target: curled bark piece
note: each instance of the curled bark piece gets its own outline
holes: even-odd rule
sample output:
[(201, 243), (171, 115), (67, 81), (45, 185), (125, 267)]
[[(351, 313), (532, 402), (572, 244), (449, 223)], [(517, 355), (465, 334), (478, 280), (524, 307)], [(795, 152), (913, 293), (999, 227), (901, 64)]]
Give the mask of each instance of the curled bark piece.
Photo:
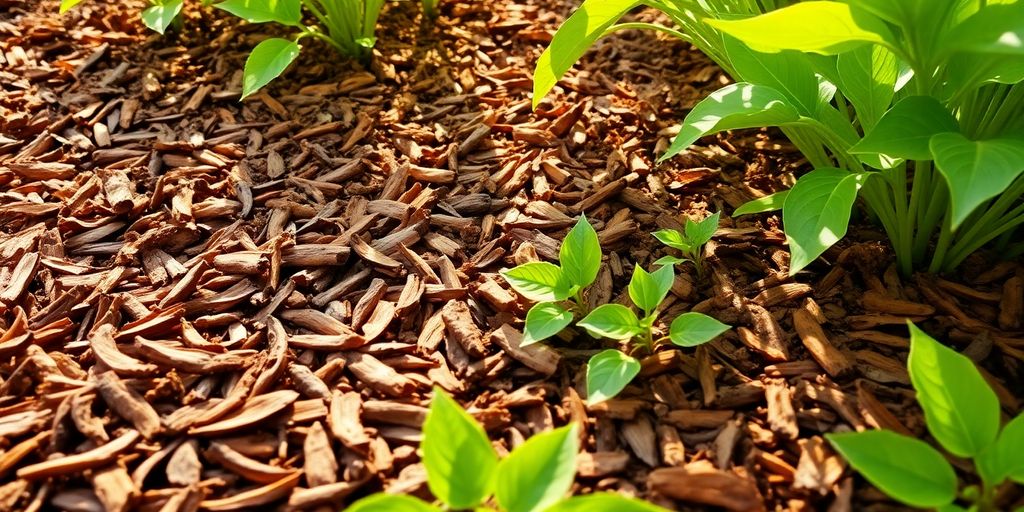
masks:
[(113, 461), (123, 451), (134, 445), (139, 438), (139, 431), (130, 430), (108, 443), (84, 452), (23, 467), (16, 472), (18, 478), (33, 480), (77, 473), (89, 469), (103, 466)]

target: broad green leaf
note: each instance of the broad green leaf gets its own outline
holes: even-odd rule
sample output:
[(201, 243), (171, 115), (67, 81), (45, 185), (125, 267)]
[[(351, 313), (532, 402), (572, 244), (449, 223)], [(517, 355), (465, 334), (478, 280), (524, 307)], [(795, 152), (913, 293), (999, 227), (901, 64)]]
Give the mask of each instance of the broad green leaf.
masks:
[(923, 441), (888, 431), (876, 430), (856, 433), (827, 434), (826, 437), (842, 456), (871, 483), (893, 498), (907, 505), (924, 508), (934, 508), (949, 504), (955, 499), (958, 485), (956, 475), (952, 467), (939, 452)]
[(658, 160), (663, 161), (676, 155), (686, 149), (702, 136), (727, 130), (786, 125), (800, 120), (800, 113), (788, 104), (785, 96), (773, 89), (748, 83), (736, 83), (724, 87), (713, 93), (696, 105), (685, 118), (678, 134), (667, 151)]
[(288, 66), (297, 58), (301, 47), (295, 42), (279, 38), (270, 38), (259, 43), (252, 51), (246, 61), (243, 73), (243, 89), (241, 98), (244, 99), (258, 90), (283, 73)]
[(896, 56), (883, 46), (868, 46), (838, 55), (836, 64), (838, 84), (844, 95), (853, 104), (862, 127), (866, 131), (872, 129), (891, 104), (895, 93), (895, 86), (899, 71)]
[(683, 236), (679, 231), (672, 229), (661, 229), (661, 230), (654, 232), (653, 235), (659, 241), (668, 246), (679, 250), (685, 253), (690, 251), (691, 247)]
[(1002, 429), (995, 444), (991, 446), (975, 459), (979, 473), (990, 485), (997, 485), (1013, 475), (1019, 475), (1024, 476), (1024, 414), (1020, 414), (1006, 425)]
[(350, 506), (345, 508), (345, 512), (441, 512), (441, 509), (416, 498), (405, 495), (395, 495), (378, 493), (359, 500)]
[(691, 243), (695, 251), (699, 251), (701, 247), (710, 241), (719, 226), (720, 216), (720, 212), (717, 212), (702, 220), (697, 222), (687, 219), (684, 227), (687, 240)]
[(838, 54), (870, 43), (885, 44), (894, 39), (890, 31), (883, 21), (871, 13), (839, 2), (823, 1), (805, 1), (751, 18), (736, 20), (705, 20), (707, 24), (743, 41), (755, 50), (763, 52), (777, 52), (783, 50), (792, 50), (830, 55)]
[(585, 215), (581, 215), (579, 221), (569, 232), (562, 243), (559, 256), (562, 275), (568, 284), (585, 288), (594, 282), (600, 269), (601, 259), (601, 246), (596, 232), (587, 220)]
[(557, 30), (551, 42), (537, 61), (534, 77), (533, 108), (537, 106), (557, 82), (597, 39), (603, 35), (617, 20), (642, 2), (635, 0), (586, 0)]
[(911, 345), (908, 366), (911, 381), (917, 393), (918, 401), (924, 411), (927, 427), (931, 433), (948, 452), (961, 457), (972, 457), (980, 454), (996, 441), (999, 429), (1000, 409), (997, 397), (970, 359), (941, 344), (910, 323)]
[(572, 323), (573, 313), (557, 303), (551, 302), (542, 302), (534, 305), (527, 313), (523, 338), (521, 346), (527, 346), (555, 335)]
[(622, 391), (636, 376), (641, 368), (640, 362), (618, 350), (612, 349), (607, 349), (595, 355), (588, 361), (586, 378), (587, 388), (587, 403), (592, 405), (612, 398)]
[(500, 272), (507, 282), (520, 294), (533, 301), (560, 301), (569, 298), (569, 287), (562, 278), (562, 272), (558, 266), (548, 262), (531, 262)]
[(936, 166), (945, 178), (949, 186), (952, 211), (952, 225), (955, 230), (978, 206), (1004, 192), (1010, 185), (1024, 170), (1024, 138), (1006, 138), (972, 141), (958, 133), (941, 133), (932, 137), (930, 144)]
[(686, 258), (676, 257), (667, 255), (659, 258), (652, 263), (655, 265), (676, 265), (687, 262), (693, 260)]
[(710, 341), (728, 330), (730, 326), (722, 323), (712, 317), (696, 312), (690, 312), (679, 315), (670, 325), (669, 337), (674, 344), (685, 347), (694, 347)]
[(666, 509), (657, 506), (637, 499), (631, 499), (615, 493), (598, 493), (590, 495), (576, 496), (563, 500), (544, 512), (667, 512)]
[(78, 5), (83, 0), (61, 0), (59, 7), (59, 13), (63, 14)]
[[(1024, 55), (1024, 4), (1017, 2), (998, 5), (987, 5), (965, 20), (950, 32), (949, 36), (943, 43), (949, 51), (959, 51), (994, 54)], [(955, 58), (977, 58), (969, 56), (959, 56)]]
[(518, 447), (506, 458), (499, 463), (494, 496), (506, 512), (541, 512), (561, 500), (570, 489), (575, 478), (577, 456), (579, 449), (579, 442), (577, 429), (575, 423), (570, 426), (562, 427), (549, 432), (535, 435)]
[(605, 337), (617, 340), (625, 340), (641, 334), (641, 328), (639, 320), (630, 309), (620, 304), (606, 304), (594, 309), (583, 319), (578, 322), (577, 326), (583, 328), (595, 338)]
[(947, 132), (957, 132), (959, 129), (957, 121), (949, 111), (933, 97), (923, 96), (910, 96), (900, 101), (885, 113), (874, 127), (862, 140), (848, 151), (854, 154), (881, 154), (893, 158), (900, 158), (912, 160), (932, 160), (932, 153), (928, 143), (934, 135)]
[(814, 117), (823, 104), (821, 81), (814, 61), (823, 57), (794, 51), (785, 51), (777, 53), (758, 53), (736, 38), (723, 34), (723, 45), (728, 59), (733, 67), (737, 82), (743, 82), (772, 89), (785, 98), (787, 104), (796, 109), (801, 116)]
[(744, 215), (755, 214), (781, 210), (789, 193), (788, 189), (756, 199), (752, 200), (742, 205), (733, 212), (733, 217), (738, 217)]
[(862, 173), (856, 173), (834, 168), (824, 168), (814, 170), (800, 178), (788, 194), (783, 210), (783, 222), (791, 252), (790, 273), (794, 274), (805, 267), (846, 234), (853, 204), (861, 187), (869, 175)]
[(290, 26), (297, 26), (301, 24), (302, 15), (301, 10), (301, 0), (226, 0), (214, 6), (252, 23), (258, 23), (275, 22)]
[(422, 458), (427, 474), (428, 485), (433, 495), (453, 509), (473, 508), (485, 500), (490, 494), (498, 461), (498, 457), (482, 427), (451, 398), (439, 388), (435, 387), (433, 399), (423, 427)]
[(663, 266), (650, 274), (638, 265), (634, 269), (628, 288), (628, 292), (633, 302), (647, 314), (652, 313), (666, 296), (670, 290), (674, 280), (674, 268), (670, 266)]
[(141, 18), (144, 24), (153, 31), (163, 34), (180, 12), (183, 6), (183, 0), (167, 0), (161, 3), (153, 5), (142, 11)]

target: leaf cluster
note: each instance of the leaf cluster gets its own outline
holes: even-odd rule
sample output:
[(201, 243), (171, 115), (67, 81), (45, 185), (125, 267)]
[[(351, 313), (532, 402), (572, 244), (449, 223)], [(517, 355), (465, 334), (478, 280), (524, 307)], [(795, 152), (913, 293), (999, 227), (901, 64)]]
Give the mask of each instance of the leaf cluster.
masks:
[(654, 238), (666, 245), (679, 251), (683, 257), (665, 256), (654, 262), (659, 265), (675, 265), (688, 262), (692, 262), (697, 272), (698, 278), (703, 279), (706, 269), (703, 255), (705, 246), (711, 239), (718, 228), (720, 217), (720, 211), (700, 221), (694, 221), (687, 218), (682, 232), (671, 229), (663, 229), (653, 233)]

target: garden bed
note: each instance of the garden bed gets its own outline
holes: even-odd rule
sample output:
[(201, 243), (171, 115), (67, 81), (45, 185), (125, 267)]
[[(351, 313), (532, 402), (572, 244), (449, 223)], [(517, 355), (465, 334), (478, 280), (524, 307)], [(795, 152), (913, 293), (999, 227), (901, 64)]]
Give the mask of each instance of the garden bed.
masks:
[[(574, 494), (613, 490), (675, 510), (865, 510), (897, 507), (851, 471), (822, 436), (828, 432), (884, 428), (920, 437), (928, 436), (906, 372), (907, 318), (979, 362), (1009, 418), (1021, 413), (1024, 351), (1024, 265), (976, 253), (957, 275), (900, 277), (883, 235), (866, 219), (857, 220), (845, 240), (793, 278), (778, 216), (728, 217), (748, 200), (787, 188), (808, 165), (779, 132), (748, 131), (704, 139), (679, 158), (655, 165), (682, 113), (728, 80), (714, 64), (682, 43), (648, 32), (627, 31), (600, 42), (534, 113), (530, 103), (532, 65), (574, 2), (445, 2), (437, 22), (425, 21), (413, 3), (390, 4), (381, 20), (374, 64), (366, 70), (314, 40), (282, 78), (239, 104), (244, 55), (266, 32), (212, 12), (187, 11), (183, 31), (162, 37), (145, 32), (131, 11), (98, 1), (58, 18), (56, 3), (0, 1), (0, 343), (0, 510), (228, 510), (278, 507), (336, 509), (379, 490), (430, 497), (416, 448), (434, 384), (453, 394), (506, 452), (536, 433), (575, 421), (582, 445)], [(605, 257), (588, 304), (626, 303), (630, 272), (670, 252), (649, 234), (721, 211), (723, 222), (706, 249), (709, 275), (704, 281), (683, 265), (664, 308), (667, 319), (686, 311), (703, 312), (735, 328), (698, 349), (665, 348), (643, 359), (640, 377), (613, 400), (588, 407), (582, 398), (586, 359), (605, 346), (573, 328), (542, 345), (519, 346), (528, 303), (497, 272), (532, 259), (557, 260), (560, 241), (583, 211), (595, 226)], [(1020, 489), (1007, 488), (999, 498), (1007, 510), (1024, 500)], [(970, 482), (972, 467), (954, 462)]]

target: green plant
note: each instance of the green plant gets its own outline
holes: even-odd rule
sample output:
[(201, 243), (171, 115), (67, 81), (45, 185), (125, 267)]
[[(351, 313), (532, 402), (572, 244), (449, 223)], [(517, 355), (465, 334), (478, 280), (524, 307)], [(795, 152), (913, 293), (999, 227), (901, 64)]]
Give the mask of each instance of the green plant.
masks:
[[(269, 38), (261, 42), (252, 50), (244, 65), (242, 98), (249, 96), (284, 72), (299, 55), (301, 48), (299, 43), (302, 39), (310, 37), (322, 40), (344, 55), (367, 60), (376, 41), (374, 34), (378, 17), (384, 4), (384, 0), (227, 0), (214, 6), (252, 23), (274, 22), (300, 31), (291, 39)], [(308, 25), (303, 20), (303, 8), (311, 14), (317, 23)]]
[[(629, 353), (637, 351), (653, 352), (657, 342), (669, 341), (681, 347), (693, 347), (710, 341), (730, 328), (726, 325), (704, 314), (692, 312), (682, 314), (674, 319), (670, 326), (668, 336), (658, 340), (654, 340), (654, 327), (659, 315), (658, 307), (667, 296), (674, 281), (674, 266), (666, 264), (650, 274), (637, 265), (629, 283), (628, 292), (633, 302), (644, 314), (640, 318), (633, 310), (620, 304), (608, 304), (597, 307), (577, 324), (595, 338), (608, 338), (626, 342)], [(615, 349), (607, 349), (593, 356), (588, 362), (586, 379), (588, 403), (593, 404), (612, 398), (624, 389), (640, 371), (642, 364), (628, 353)]]
[[(566, 236), (560, 248), (558, 265), (547, 262), (530, 262), (500, 273), (520, 295), (537, 302), (527, 313), (523, 344), (528, 345), (553, 336), (571, 324), (576, 313), (585, 314), (587, 309), (582, 292), (596, 280), (601, 265), (601, 249), (597, 234), (584, 214)], [(566, 304), (571, 300), (571, 306)]]
[[(739, 212), (752, 213), (780, 208), (792, 253), (791, 272), (799, 271), (845, 235), (853, 204), (859, 196), (891, 238), (900, 269), (905, 275), (920, 267), (935, 272), (952, 270), (974, 251), (995, 240), (1003, 247), (1011, 242), (1005, 235), (1024, 223), (1024, 123), (1020, 114), (1024, 109), (1024, 67), (1020, 63), (1024, 2), (1013, 0), (847, 0), (843, 1), (667, 0), (588, 0), (560, 29), (538, 63), (535, 79), (535, 105), (594, 39), (620, 28), (651, 28), (688, 40), (721, 65), (737, 82), (718, 91), (691, 109), (664, 159), (673, 156), (704, 135), (734, 129), (778, 125), (815, 168), (785, 194), (762, 199)], [(642, 23), (614, 23), (637, 4), (660, 8), (678, 25), (678, 29)]]
[[(994, 500), (996, 488), (1008, 480), (1024, 485), (1024, 415), (1018, 416), (1000, 429), (1000, 406), (997, 396), (970, 359), (939, 343), (908, 321), (911, 337), (911, 348), (908, 364), (910, 376), (929, 431), (942, 447), (954, 456), (973, 459), (981, 481), (980, 485), (967, 487), (960, 494), (961, 499), (972, 503), (970, 510), (985, 512), (996, 510)], [(867, 480), (893, 498), (910, 506), (950, 511), (966, 509), (954, 504), (958, 494), (957, 475), (943, 454), (923, 441), (889, 431), (880, 430), (855, 433), (827, 434), (828, 440)]]
[(501, 510), (509, 512), (571, 512), (591, 510), (613, 510), (627, 512), (658, 512), (664, 510), (650, 504), (611, 493), (565, 498), (574, 481), (579, 440), (576, 424), (533, 436), (500, 461), (482, 426), (439, 388), (435, 388), (434, 395), (423, 429), (421, 452), (430, 490), (441, 506), (428, 503), (413, 497), (379, 493), (360, 500), (346, 510), (350, 512), (392, 512), (396, 511), (423, 512), (447, 510)]
[(422, 0), (422, 7), (424, 15), (430, 18), (436, 18), (438, 15), (438, 5), (440, 0)]
[(686, 219), (683, 232), (670, 229), (663, 229), (656, 232), (652, 235), (665, 245), (678, 250), (682, 253), (682, 257), (665, 256), (655, 261), (655, 264), (668, 265), (675, 265), (689, 261), (693, 263), (699, 279), (703, 279), (706, 269), (703, 254), (705, 245), (710, 241), (718, 227), (721, 212), (716, 213), (698, 222)]
[[(144, 24), (148, 28), (161, 34), (164, 34), (168, 27), (177, 20), (180, 13), (183, 7), (183, 0), (149, 0), (150, 6), (145, 9), (141, 12), (140, 17)], [(59, 7), (59, 12), (62, 14), (79, 4), (83, 0), (62, 0)]]

